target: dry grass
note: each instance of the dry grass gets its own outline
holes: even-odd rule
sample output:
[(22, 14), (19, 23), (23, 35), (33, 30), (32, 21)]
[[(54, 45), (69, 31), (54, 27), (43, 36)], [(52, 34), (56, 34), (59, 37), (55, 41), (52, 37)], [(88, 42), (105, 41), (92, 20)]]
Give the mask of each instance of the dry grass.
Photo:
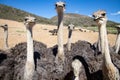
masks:
[[(9, 38), (8, 42), (9, 41), (8, 43), (10, 47), (14, 47), (17, 44), (22, 42), (26, 42), (26, 30), (24, 24), (19, 22), (8, 20), (0, 19), (0, 24), (4, 24), (4, 23), (8, 24), (9, 30)], [(49, 47), (54, 46), (56, 43), (57, 45), (57, 36), (50, 35), (52, 34), (48, 32), (50, 31), (48, 30), (52, 30), (57, 28), (57, 26), (42, 24), (36, 24), (34, 28), (33, 29), (33, 39), (44, 43)], [(96, 32), (80, 32), (79, 30), (75, 30), (73, 33), (72, 39), (72, 43), (73, 43), (79, 40), (83, 40), (93, 43), (97, 41), (98, 37), (98, 33)], [(0, 49), (3, 49), (4, 47), (3, 38), (4, 40), (4, 33), (2, 28), (0, 28)], [(111, 45), (113, 46), (115, 42), (116, 38), (116, 35), (112, 34), (109, 34), (108, 36), (110, 44)], [(64, 27), (64, 45), (67, 41), (68, 31), (66, 27)]]

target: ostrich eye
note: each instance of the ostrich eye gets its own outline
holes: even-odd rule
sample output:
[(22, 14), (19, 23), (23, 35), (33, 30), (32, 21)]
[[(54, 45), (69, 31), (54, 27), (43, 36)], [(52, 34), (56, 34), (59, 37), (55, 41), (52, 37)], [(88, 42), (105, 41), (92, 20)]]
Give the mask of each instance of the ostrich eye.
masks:
[(8, 26), (6, 23), (5, 26)]
[(63, 4), (64, 7), (67, 5)]
[(36, 21), (38, 19), (35, 18), (34, 20)]
[(70, 29), (70, 26), (68, 26), (68, 29)]
[(57, 7), (57, 4), (55, 4), (55, 7)]
[(23, 20), (27, 21), (29, 19), (26, 18)]
[(100, 15), (104, 16), (107, 15), (105, 14), (107, 13), (104, 13)]
[(95, 18), (95, 15), (93, 15), (91, 16)]

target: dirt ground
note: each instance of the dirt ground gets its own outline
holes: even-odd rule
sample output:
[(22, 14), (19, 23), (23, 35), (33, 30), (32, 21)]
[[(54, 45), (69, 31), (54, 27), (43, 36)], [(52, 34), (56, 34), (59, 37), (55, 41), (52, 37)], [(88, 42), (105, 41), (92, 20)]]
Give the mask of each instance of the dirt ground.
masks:
[[(0, 19), (0, 24), (8, 24), (9, 30), (9, 34), (8, 43), (10, 48), (15, 46), (17, 44), (22, 42), (26, 42), (26, 29), (23, 23), (22, 22), (18, 22), (10, 20), (8, 20)], [(53, 35), (55, 36), (51, 35), (52, 34), (48, 31), (51, 30), (55, 29), (58, 27), (53, 25), (40, 24), (36, 24), (33, 29), (33, 39), (44, 43), (45, 44), (49, 47), (51, 47), (55, 45), (56, 43), (57, 45), (57, 36)], [(79, 40), (84, 40), (89, 42), (92, 43), (96, 42), (98, 38), (98, 33), (96, 32), (81, 32), (77, 29), (76, 28), (73, 32), (72, 39), (72, 43), (73, 43)], [(4, 49), (4, 31), (1, 27), (0, 30), (0, 49)], [(113, 46), (115, 44), (116, 36), (117, 35), (112, 34), (108, 34), (108, 37), (110, 45)], [(63, 35), (64, 40), (64, 44), (67, 43), (68, 32), (67, 27), (64, 27), (64, 37)]]

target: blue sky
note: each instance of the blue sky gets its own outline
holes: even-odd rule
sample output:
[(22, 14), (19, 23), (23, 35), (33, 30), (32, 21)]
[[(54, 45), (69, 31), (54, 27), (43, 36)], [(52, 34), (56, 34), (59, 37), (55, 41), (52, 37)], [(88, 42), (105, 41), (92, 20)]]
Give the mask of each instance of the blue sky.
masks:
[[(118, 22), (120, 23), (120, 0), (62, 0), (61, 1), (65, 1), (66, 3), (66, 9), (65, 13), (76, 13), (84, 15), (91, 16), (93, 12), (97, 11), (99, 9), (105, 10), (107, 13), (108, 19), (113, 21)], [(11, 6), (15, 8), (16, 8), (32, 13), (43, 17), (50, 18), (56, 15), (56, 13), (54, 4), (58, 1), (60, 1), (60, 0), (0, 0), (0, 4), (3, 4)]]

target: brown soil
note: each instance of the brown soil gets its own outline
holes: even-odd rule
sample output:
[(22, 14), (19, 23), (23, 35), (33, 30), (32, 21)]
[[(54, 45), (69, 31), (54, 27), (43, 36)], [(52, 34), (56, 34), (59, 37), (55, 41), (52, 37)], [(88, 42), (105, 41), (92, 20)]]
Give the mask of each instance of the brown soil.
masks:
[[(18, 22), (10, 20), (8, 20), (0, 19), (0, 24), (4, 24), (4, 23), (8, 24), (9, 30), (9, 36), (8, 43), (10, 48), (15, 46), (17, 44), (22, 42), (26, 42), (26, 30), (24, 24), (22, 22)], [(53, 36), (49, 31), (50, 30), (56, 29), (58, 27), (53, 25), (40, 24), (36, 24), (33, 29), (33, 39), (41, 42), (47, 45), (47, 47), (51, 47), (55, 45), (56, 43), (57, 45), (57, 36)], [(96, 32), (81, 32), (77, 29), (73, 31), (72, 39), (72, 43), (74, 43), (78, 41), (79, 40), (84, 40), (89, 42), (92, 43), (96, 42), (98, 38), (98, 33)], [(3, 49), (4, 47), (4, 32), (2, 28), (0, 28), (0, 49)], [(116, 36), (117, 35), (112, 34), (108, 34), (108, 37), (110, 45), (113, 46), (115, 42)], [(64, 45), (67, 41), (68, 33), (67, 27), (64, 27)]]

